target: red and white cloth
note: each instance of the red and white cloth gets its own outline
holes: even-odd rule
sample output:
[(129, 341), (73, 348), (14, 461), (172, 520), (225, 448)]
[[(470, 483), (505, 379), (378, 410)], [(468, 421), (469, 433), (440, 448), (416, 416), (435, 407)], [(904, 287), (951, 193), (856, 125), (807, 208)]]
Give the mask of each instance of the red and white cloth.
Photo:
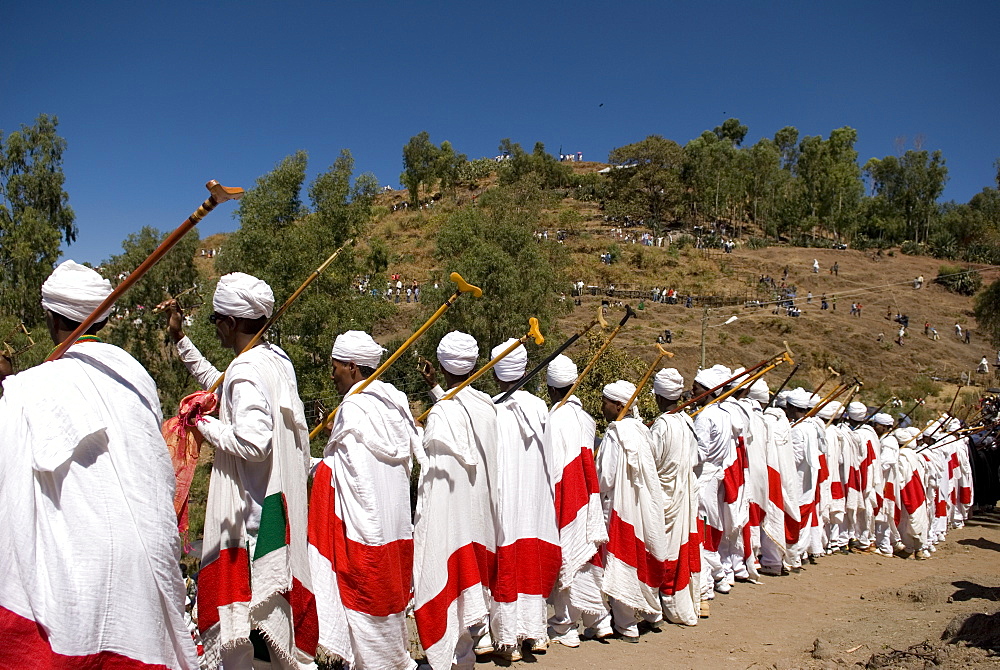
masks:
[(698, 527), (699, 502), (695, 469), (697, 465), (698, 447), (692, 420), (684, 413), (664, 414), (655, 419), (651, 429), (654, 462), (658, 473), (663, 499), (663, 514), (666, 537), (666, 556), (663, 579), (660, 585), (661, 604), (665, 618), (670, 622), (692, 626), (697, 624), (700, 610), (701, 570), (701, 538)]
[(420, 441), (404, 394), (391, 385), (375, 379), (362, 393), (348, 394), (340, 406), (325, 451), (325, 456), (315, 472), (309, 511), (309, 554), (319, 618), (319, 645), (357, 669), (403, 670), (417, 666), (410, 657), (405, 611), (412, 595), (413, 536), (409, 498), (411, 454), (420, 452)]
[[(928, 546), (929, 517), (926, 502), (926, 461), (910, 447), (900, 447), (896, 467), (896, 480), (895, 521), (901, 541), (909, 552), (915, 552)], [(910, 438), (905, 431), (896, 430), (897, 441), (904, 445)]]
[[(784, 411), (778, 408), (766, 408), (764, 415), (768, 430), (767, 446), (768, 496), (762, 531), (782, 554), (781, 559), (786, 561), (789, 551), (798, 542), (801, 528), (801, 513), (799, 503), (800, 486), (793, 452), (791, 446), (791, 426)], [(776, 561), (771, 567), (782, 567)]]
[[(198, 424), (199, 431), (216, 448), (209, 488), (198, 595), (199, 627), (205, 647), (206, 665), (214, 667), (228, 654), (245, 653), (252, 630), (260, 630), (272, 654), (291, 667), (311, 666), (318, 640), (318, 622), (309, 565), (307, 541), (307, 479), (310, 460), (308, 431), (292, 365), (286, 353), (272, 344), (261, 344), (237, 356), (229, 365), (220, 394), (220, 419), (206, 416)], [(203, 386), (209, 386), (219, 374), (185, 337), (177, 346), (182, 359)]]
[(496, 410), (490, 396), (467, 386), (453, 398), (438, 402), (429, 414), (423, 436), (424, 454), (420, 456), (421, 473), (414, 528), (414, 614), (421, 642), (432, 669), (443, 670), (452, 666), (459, 640), (470, 626), (485, 623), (489, 614), (490, 588), (496, 577), (496, 536), (492, 495), (492, 479), (496, 473), (497, 429)]
[(605, 516), (607, 520), (609, 540), (604, 550), (604, 574), (602, 588), (605, 594), (627, 607), (649, 614), (657, 614), (662, 611), (658, 593), (662, 581), (667, 549), (663, 520), (662, 492), (653, 456), (650, 432), (639, 419), (628, 417), (609, 424), (597, 455), (597, 467)]
[(75, 343), (63, 357), (6, 378), (0, 405), (0, 509), (0, 575), (0, 668), (35, 668), (198, 669), (196, 649), (184, 621), (185, 590), (178, 563), (180, 551), (173, 503), (175, 474), (160, 430), (161, 414), (155, 384), (139, 363), (117, 347), (97, 342)]
[(561, 553), (555, 503), (554, 455), (543, 439), (548, 409), (543, 399), (519, 389), (497, 407), (497, 423), (498, 431), (496, 476), (494, 480), (497, 529), (497, 577), (492, 589), (491, 628), (494, 644), (509, 649), (526, 639), (546, 641), (547, 600), (560, 573)]

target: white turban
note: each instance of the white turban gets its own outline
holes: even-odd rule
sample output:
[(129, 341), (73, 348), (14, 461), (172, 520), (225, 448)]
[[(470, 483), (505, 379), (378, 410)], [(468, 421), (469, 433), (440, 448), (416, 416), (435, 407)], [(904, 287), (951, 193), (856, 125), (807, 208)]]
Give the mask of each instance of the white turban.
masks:
[(893, 430), (891, 434), (896, 439), (900, 446), (902, 446), (911, 440), (913, 436), (911, 434), (908, 429), (902, 428), (898, 428)]
[(895, 423), (893, 417), (886, 413), (879, 412), (875, 414), (872, 418), (873, 422), (880, 425), (891, 426)]
[(817, 416), (824, 420), (828, 420), (841, 414), (843, 410), (843, 405), (837, 401), (831, 401), (826, 404), (817, 412)]
[(360, 366), (372, 368), (377, 368), (385, 349), (378, 345), (370, 335), (363, 331), (351, 330), (337, 336), (331, 354), (332, 358), (345, 363), (352, 362)]
[(787, 407), (787, 399), (790, 393), (787, 389), (783, 391), (779, 392), (775, 398), (775, 407)]
[[(728, 376), (733, 377), (737, 375), (740, 375), (746, 371), (745, 367), (740, 366), (731, 370), (731, 374)], [(743, 380), (742, 377), (733, 380), (726, 388), (738, 385)]]
[(556, 388), (565, 388), (571, 386), (578, 379), (578, 372), (576, 364), (566, 355), (560, 354), (553, 359), (547, 366), (547, 385)]
[(855, 401), (850, 403), (847, 408), (849, 418), (854, 421), (863, 421), (867, 419), (869, 414), (868, 407), (863, 403)]
[(946, 429), (949, 432), (953, 432), (958, 430), (961, 428), (961, 424), (960, 420), (956, 418), (952, 418), (947, 422)]
[(911, 438), (915, 438), (921, 434), (921, 430), (915, 426), (910, 426), (905, 430), (907, 430)]
[(817, 403), (814, 399), (815, 395), (801, 387), (799, 387), (789, 392), (786, 401), (788, 404), (800, 409), (808, 409)]
[(221, 276), (213, 297), (213, 308), (216, 313), (237, 318), (252, 319), (272, 316), (274, 301), (273, 292), (266, 282), (245, 273), (236, 272)]
[[(517, 381), (523, 377), (528, 359), (526, 349), (522, 344), (516, 348), (502, 359), (496, 363), (493, 369), (500, 381), (507, 382)], [(493, 348), (491, 352), (491, 359), (496, 357), (518, 340), (514, 338), (511, 338), (503, 343)]]
[(934, 439), (937, 435), (941, 427), (941, 425), (939, 421), (936, 420), (929, 423), (927, 427), (923, 430), (922, 434), (924, 438)]
[(684, 389), (684, 380), (681, 374), (675, 368), (666, 368), (658, 371), (654, 377), (653, 390), (654, 394), (662, 397), (667, 400), (675, 400), (680, 397)]
[[(42, 299), (41, 303), (43, 308), (54, 312), (72, 321), (82, 322), (88, 318), (112, 292), (111, 282), (104, 278), (94, 270), (79, 264), (72, 260), (67, 260), (57, 266), (41, 287)], [(103, 321), (111, 311), (110, 307), (99, 315), (97, 321)]]
[(463, 375), (471, 372), (475, 366), (479, 353), (478, 342), (470, 335), (457, 331), (451, 331), (444, 336), (437, 347), (437, 357), (443, 368), (452, 374)]
[(603, 396), (613, 401), (621, 403), (623, 405), (629, 401), (636, 390), (636, 386), (628, 381), (622, 380), (606, 385), (603, 390)]
[(768, 403), (770, 399), (769, 388), (767, 383), (761, 376), (750, 386), (749, 393), (749, 397), (762, 405), (764, 405)]
[(711, 389), (721, 385), (732, 376), (731, 370), (723, 365), (715, 365), (713, 367), (699, 371), (695, 377), (695, 382), (703, 386), (707, 389)]

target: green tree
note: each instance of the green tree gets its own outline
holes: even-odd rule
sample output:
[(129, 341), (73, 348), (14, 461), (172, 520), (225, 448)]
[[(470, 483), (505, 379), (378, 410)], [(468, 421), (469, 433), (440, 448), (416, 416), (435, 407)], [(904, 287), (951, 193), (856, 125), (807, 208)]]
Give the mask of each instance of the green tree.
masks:
[(58, 118), (41, 114), (32, 126), (22, 125), (20, 130), (12, 132), (5, 137), (0, 129), (0, 270), (0, 312), (11, 314), (28, 324), (40, 323), (42, 315), (38, 297), (40, 285), (51, 272), (60, 253), (60, 242), (71, 243), (76, 239), (75, 215), (68, 204), (68, 194), (64, 191), (63, 156), (67, 142), (56, 133)]
[(832, 131), (828, 139), (824, 140), (818, 136), (807, 136), (801, 140), (796, 165), (796, 175), (800, 180), (804, 207), (809, 223), (829, 233), (849, 237), (853, 231), (864, 189), (861, 180), (861, 170), (857, 163), (857, 151), (853, 148), (858, 138), (854, 128), (844, 127)]
[(947, 177), (947, 167), (940, 151), (929, 152), (908, 150), (901, 157), (887, 156), (881, 159), (872, 158), (865, 165), (865, 173), (870, 182), (875, 208), (886, 219), (897, 219), (902, 222), (906, 238), (918, 242), (926, 242), (930, 237), (938, 212), (937, 200), (943, 192)]
[(978, 326), (987, 333), (993, 346), (1000, 347), (1000, 280), (995, 280), (987, 288), (979, 293), (975, 300), (974, 313)]
[(652, 135), (641, 141), (614, 149), (609, 154), (609, 162), (614, 167), (609, 174), (610, 186), (606, 210), (613, 216), (628, 216), (636, 220), (644, 220), (658, 234), (664, 223), (673, 218), (675, 210), (681, 201), (683, 193), (680, 177), (684, 159), (684, 151), (677, 143), (657, 135)]
[(441, 150), (430, 141), (429, 133), (422, 131), (411, 138), (403, 148), (403, 162), (404, 170), (400, 177), (401, 183), (408, 189), (410, 204), (415, 207), (419, 206), (419, 190), (421, 185), (431, 189), (435, 183), (440, 168)]
[(518, 143), (514, 143), (508, 138), (503, 138), (499, 145), (499, 152), (509, 157), (500, 163), (498, 170), (500, 183), (504, 185), (513, 185), (523, 180), (526, 176), (534, 174), (537, 182), (543, 189), (553, 189), (567, 187), (572, 182), (572, 171), (569, 166), (561, 163), (553, 156), (547, 153), (543, 143), (537, 141), (531, 154), (526, 153)]
[(748, 126), (739, 123), (739, 119), (733, 118), (729, 118), (720, 126), (714, 127), (713, 132), (720, 140), (724, 140), (730, 142), (732, 146), (740, 146), (742, 143), (748, 131)]

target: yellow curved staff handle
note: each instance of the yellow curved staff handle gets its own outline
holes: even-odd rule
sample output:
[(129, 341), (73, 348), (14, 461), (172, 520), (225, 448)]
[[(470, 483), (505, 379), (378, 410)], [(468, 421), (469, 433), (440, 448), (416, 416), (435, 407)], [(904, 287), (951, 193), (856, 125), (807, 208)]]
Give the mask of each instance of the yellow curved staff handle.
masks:
[(792, 354), (787, 341), (783, 341), (785, 350), (760, 362), (738, 374), (733, 376), (721, 383), (669, 411), (669, 414), (679, 413), (689, 407), (696, 404), (716, 391), (733, 382), (743, 377), (746, 377), (779, 358), (781, 358), (784, 362), (793, 363)]
[(857, 386), (859, 389), (862, 384), (856, 377), (848, 384), (840, 384), (829, 394), (818, 402), (811, 408), (802, 417), (790, 425), (794, 426), (797, 425), (807, 418), (814, 416), (827, 404), (834, 400), (847, 391)]
[(628, 320), (635, 314), (630, 305), (626, 305), (626, 313), (622, 319), (609, 336), (605, 342), (594, 355), (560, 402), (556, 407), (557, 409), (563, 406), (576, 390), (586, 375), (592, 368), (600, 357), (610, 345), (612, 341)]
[(674, 357), (674, 353), (665, 350), (658, 342), (655, 346), (657, 348), (658, 354), (654, 362), (650, 365), (640, 381), (636, 389), (617, 417), (616, 421), (622, 420), (645, 386), (648, 382), (654, 371), (664, 357)]
[[(860, 390), (860, 385), (855, 385), (852, 391), (848, 396), (846, 400), (847, 401), (843, 403), (843, 407), (846, 409), (855, 396)], [(834, 413), (827, 421), (825, 425), (828, 428), (837, 417)], [(869, 419), (875, 415), (873, 414), (868, 417)]]
[[(692, 418), (696, 416), (707, 407), (724, 400), (744, 386), (754, 383), (758, 379), (772, 370), (782, 363), (795, 363), (790, 356), (786, 344), (786, 350), (777, 356), (772, 358), (772, 362), (754, 373), (745, 377), (745, 379), (717, 397), (712, 399), (690, 415)], [(746, 371), (740, 374), (746, 376)]]
[[(248, 351), (258, 343), (266, 332), (282, 315), (317, 277), (329, 266), (342, 250), (352, 243), (354, 239), (350, 239), (332, 254), (315, 270), (310, 275), (269, 319), (244, 348), (241, 353)], [(207, 391), (214, 394), (225, 378), (224, 371)]]
[[(424, 324), (416, 331), (359, 386), (351, 394), (362, 392), (367, 386), (382, 374), (421, 336), (450, 308), (462, 293), (470, 293), (477, 298), (482, 297), (482, 289), (467, 282), (456, 272), (452, 272), (448, 277), (457, 287), (456, 291), (446, 300)], [(330, 425), (339, 408), (339, 404), (325, 419), (310, 432), (310, 439), (315, 438), (324, 426)]]
[[(497, 356), (457, 386), (449, 390), (447, 394), (441, 398), (439, 402), (450, 399), (463, 389), (495, 366), (501, 360), (529, 339), (534, 339), (536, 345), (544, 344), (544, 338), (540, 332), (538, 319), (532, 316), (529, 320), (529, 329), (526, 334), (511, 344)], [(422, 423), (430, 413), (431, 407), (417, 418), (417, 422)]]

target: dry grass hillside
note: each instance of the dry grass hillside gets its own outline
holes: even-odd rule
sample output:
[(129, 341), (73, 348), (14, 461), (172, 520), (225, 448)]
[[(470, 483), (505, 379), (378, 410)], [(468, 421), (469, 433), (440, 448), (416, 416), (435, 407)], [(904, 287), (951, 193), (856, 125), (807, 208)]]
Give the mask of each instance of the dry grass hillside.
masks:
[[(592, 319), (609, 286), (646, 292), (654, 288), (676, 288), (681, 295), (721, 296), (741, 304), (705, 309), (697, 297), (692, 308), (655, 302), (636, 297), (610, 299), (609, 321), (619, 319), (621, 302), (629, 302), (639, 313), (620, 334), (616, 344), (651, 362), (657, 336), (669, 328), (673, 334), (671, 363), (687, 377), (695, 373), (700, 361), (702, 322), (705, 318), (706, 363), (749, 366), (781, 350), (786, 340), (800, 366), (793, 383), (818, 385), (826, 376), (827, 365), (866, 382), (862, 399), (875, 404), (893, 392), (914, 397), (937, 393), (928, 403), (947, 406), (957, 387), (947, 381), (974, 370), (984, 355), (992, 365), (997, 356), (972, 316), (973, 299), (955, 294), (932, 282), (943, 262), (929, 257), (908, 256), (891, 249), (876, 257), (870, 252), (800, 248), (781, 246), (758, 249), (738, 248), (731, 254), (708, 250), (650, 247), (631, 240), (642, 235), (639, 229), (624, 229), (620, 237), (594, 203), (565, 199), (543, 214), (536, 229), (550, 233), (540, 244), (557, 244), (557, 230), (567, 230), (565, 245), (569, 253), (566, 294), (569, 301), (571, 282), (600, 287), (596, 296), (587, 292), (558, 325), (562, 335), (570, 334)], [(372, 235), (386, 239), (395, 256), (388, 272), (400, 272), (406, 280), (426, 282), (444, 277), (444, 266), (434, 255), (434, 238), (445, 216), (455, 208), (469, 206), (480, 188), (437, 200), (430, 208), (419, 211), (392, 211), (392, 205), (406, 199), (401, 191), (382, 195)], [(773, 314), (771, 305), (753, 309), (742, 305), (743, 299), (770, 300), (770, 294), (756, 291), (760, 275), (770, 276), (780, 285), (785, 266), (789, 269), (787, 284), (796, 286), (801, 317)], [(402, 304), (400, 316), (376, 329), (382, 341), (405, 335), (411, 320), (404, 317), (417, 306)], [(910, 326), (902, 347), (894, 343), (899, 325), (885, 315), (907, 314)], [(970, 345), (955, 336), (955, 323), (973, 331)], [(607, 266), (599, 256), (617, 244), (618, 261)], [(767, 377), (774, 387), (787, 375), (780, 367)], [(974, 384), (993, 386), (993, 376), (972, 375)], [(935, 341), (923, 334), (925, 322), (937, 329), (940, 339)], [(1000, 276), (996, 269), (983, 268), (984, 285)], [(864, 305), (860, 317), (849, 315), (852, 301)], [(595, 171), (601, 163), (575, 165), (576, 170)], [(923, 289), (913, 289), (913, 278), (923, 275)], [(821, 310), (821, 296), (826, 294), (830, 309)], [(820, 273), (811, 272), (813, 258), (819, 262)], [(833, 263), (839, 263), (839, 275), (829, 272)], [(808, 291), (814, 295), (812, 303), (805, 302)], [(931, 377), (946, 381), (931, 384)], [(734, 314), (738, 320), (725, 323)]]

